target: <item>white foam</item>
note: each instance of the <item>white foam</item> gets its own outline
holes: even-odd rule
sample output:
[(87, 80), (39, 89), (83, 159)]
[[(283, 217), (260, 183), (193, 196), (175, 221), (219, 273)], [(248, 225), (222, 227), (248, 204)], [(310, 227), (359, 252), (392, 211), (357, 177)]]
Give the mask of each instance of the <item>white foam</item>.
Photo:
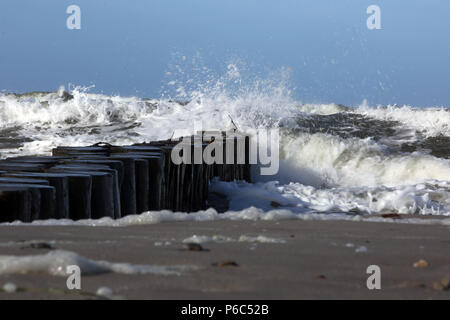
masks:
[(111, 288), (103, 286), (104, 287), (99, 287), (96, 292), (97, 295), (100, 296), (106, 297), (108, 298), (113, 296), (113, 292)]
[(220, 235), (207, 236), (203, 235), (193, 235), (193, 236), (186, 238), (181, 242), (186, 243), (194, 243), (201, 244), (210, 242), (221, 243), (229, 242), (233, 242), (237, 241), (233, 239), (232, 238)]
[[(300, 133), (293, 138), (286, 136), (281, 146), (281, 153), (285, 161), (294, 172), (294, 176), (298, 179), (302, 179), (302, 173), (306, 171), (316, 176), (316, 183), (353, 187), (354, 186), (394, 186), (423, 183), (431, 180), (450, 181), (450, 160), (437, 158), (427, 155), (418, 153), (408, 154), (393, 154), (386, 152), (385, 147), (376, 143), (369, 139), (364, 139), (351, 138), (345, 139), (335, 136), (319, 133), (314, 134)], [(314, 182), (309, 179), (307, 183)]]
[(349, 108), (344, 107), (333, 103), (334, 104), (304, 104), (300, 106), (299, 107), (299, 111), (309, 114), (330, 115), (343, 112), (348, 110)]
[(426, 108), (416, 108), (409, 106), (403, 106), (401, 107), (389, 105), (385, 107), (380, 106), (376, 107), (371, 107), (366, 104), (368, 103), (364, 103), (355, 109), (355, 112), (381, 120), (397, 121), (407, 127), (418, 131), (426, 136), (436, 136), (441, 135), (450, 136), (450, 109), (442, 107)]
[(137, 265), (126, 263), (115, 263), (106, 261), (92, 260), (81, 256), (74, 252), (62, 250), (54, 250), (45, 254), (37, 255), (16, 256), (10, 255), (4, 255), (0, 256), (0, 275), (20, 273), (21, 274), (36, 272), (46, 273), (57, 276), (67, 276), (67, 266), (76, 265), (80, 267), (82, 274), (89, 275), (107, 273), (117, 273), (130, 275), (135, 274), (172, 275), (181, 275), (184, 271), (196, 270), (195, 266), (180, 265), (170, 266)]
[(236, 239), (229, 237), (221, 235), (206, 236), (204, 235), (194, 235), (187, 238), (182, 241), (184, 243), (194, 243), (201, 244), (211, 242), (219, 243), (236, 242), (262, 243), (284, 243), (287, 241), (280, 239), (269, 237), (263, 235), (253, 236), (242, 235)]
[(239, 237), (239, 242), (262, 243), (286, 243), (286, 241), (285, 240), (271, 237), (268, 237), (263, 235), (253, 236), (249, 236), (243, 235)]
[(308, 213), (296, 213), (289, 209), (275, 209), (267, 211), (252, 206), (245, 209), (237, 211), (229, 211), (225, 213), (218, 213), (212, 208), (207, 210), (190, 213), (172, 212), (167, 210), (146, 212), (139, 215), (132, 215), (115, 220), (108, 218), (81, 220), (74, 221), (65, 219), (61, 220), (37, 220), (30, 223), (26, 223), (18, 221), (0, 224), (6, 226), (83, 226), (96, 227), (100, 226), (115, 227), (124, 227), (136, 225), (145, 225), (169, 222), (198, 221), (196, 222), (225, 220), (232, 221), (256, 221), (260, 220), (267, 221), (294, 220), (317, 221), (329, 221), (378, 222), (391, 223), (450, 226), (450, 218), (431, 218), (427, 219), (415, 218), (394, 219), (375, 216), (369, 216), (353, 215), (329, 212), (325, 213), (319, 213), (316, 211), (308, 211)]
[(368, 251), (367, 247), (365, 246), (360, 246), (356, 248), (355, 251), (357, 253), (367, 253)]
[(353, 248), (355, 245), (352, 243), (347, 243), (346, 242), (345, 247), (349, 248)]
[(275, 212), (274, 208), (279, 207), (294, 213), (333, 212), (356, 212), (368, 214), (381, 213), (423, 214), (450, 215), (450, 184), (440, 182), (438, 189), (432, 184), (423, 184), (402, 186), (393, 188), (383, 187), (369, 187), (349, 188), (345, 187), (331, 188), (318, 188), (298, 183), (292, 183), (285, 185), (273, 182), (249, 184), (244, 182), (234, 183), (226, 183), (217, 181), (212, 185), (211, 190), (227, 195), (230, 209), (235, 211), (244, 210), (250, 205), (260, 208), (267, 212)]
[(13, 282), (9, 282), (5, 284), (4, 284), (2, 288), (4, 292), (9, 293), (13, 293), (17, 291), (17, 287), (16, 284), (12, 283)]

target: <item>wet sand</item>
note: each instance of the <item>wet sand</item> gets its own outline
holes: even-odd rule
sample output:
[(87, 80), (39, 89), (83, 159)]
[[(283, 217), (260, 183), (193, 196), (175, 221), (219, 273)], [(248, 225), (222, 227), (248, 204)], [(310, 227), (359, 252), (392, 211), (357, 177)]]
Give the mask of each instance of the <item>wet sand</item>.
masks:
[[(441, 290), (433, 284), (450, 275), (450, 227), (433, 225), (410, 225), (395, 223), (284, 220), (286, 221), (223, 221), (201, 222), (171, 222), (149, 225), (123, 227), (45, 226), (0, 226), (0, 255), (25, 255), (46, 254), (51, 248), (33, 248), (25, 243), (21, 246), (22, 240), (37, 240), (50, 243), (53, 248), (72, 251), (90, 259), (153, 265), (198, 265), (198, 270), (183, 272), (180, 276), (142, 275), (130, 275), (109, 273), (81, 277), (81, 291), (69, 291), (66, 286), (66, 278), (40, 273), (0, 275), (0, 289), (6, 282), (12, 282), (20, 289), (14, 293), (0, 292), (0, 299), (101, 299), (95, 293), (99, 287), (105, 286), (111, 288), (114, 294), (108, 298), (133, 299), (450, 299), (450, 290)], [(283, 240), (285, 243), (211, 242), (202, 244), (204, 251), (185, 250), (182, 240), (194, 235), (220, 235), (238, 239), (242, 236), (263, 236)], [(374, 264), (381, 268), (381, 290), (367, 290), (367, 266)], [(413, 264), (421, 259), (427, 260), (429, 266), (416, 269)], [(235, 262), (230, 265), (220, 266), (222, 262)]]

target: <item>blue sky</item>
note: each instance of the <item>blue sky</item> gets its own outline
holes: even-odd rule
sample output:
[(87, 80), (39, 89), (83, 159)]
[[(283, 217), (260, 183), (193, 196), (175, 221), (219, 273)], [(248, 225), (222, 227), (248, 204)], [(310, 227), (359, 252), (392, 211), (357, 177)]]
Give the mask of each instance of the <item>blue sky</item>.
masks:
[[(407, 104), (421, 106), (439, 105), (450, 106), (450, 0), (369, 0), (289, 0), (279, 1), (257, 0), (135, 0), (131, 1), (119, 0), (1, 0), (0, 5), (0, 90), (20, 92), (39, 90), (50, 91), (69, 83), (82, 86), (96, 85), (92, 91), (127, 96), (158, 97), (166, 80), (165, 74), (180, 56), (192, 57), (200, 54), (205, 66), (220, 74), (229, 61), (238, 60), (247, 65), (247, 72), (256, 74), (286, 68), (291, 70), (290, 85), (295, 88), (293, 97), (304, 102), (333, 102), (354, 105), (366, 99), (372, 104)], [(366, 26), (366, 9), (371, 3), (381, 7), (382, 30), (368, 30)], [(81, 30), (67, 30), (66, 25), (66, 9), (71, 3), (81, 7)]]

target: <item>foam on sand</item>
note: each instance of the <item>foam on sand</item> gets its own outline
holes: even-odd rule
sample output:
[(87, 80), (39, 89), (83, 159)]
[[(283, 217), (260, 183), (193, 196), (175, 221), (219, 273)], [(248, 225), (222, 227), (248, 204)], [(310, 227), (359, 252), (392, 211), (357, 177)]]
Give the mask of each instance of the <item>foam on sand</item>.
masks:
[(213, 208), (188, 214), (183, 212), (174, 212), (166, 210), (160, 211), (151, 211), (143, 213), (139, 215), (130, 215), (116, 220), (106, 217), (99, 219), (92, 219), (75, 221), (66, 219), (58, 220), (37, 220), (30, 223), (25, 223), (18, 221), (0, 224), (4, 226), (77, 226), (102, 227), (124, 227), (136, 225), (145, 225), (162, 223), (167, 222), (185, 222), (192, 221), (196, 222), (225, 220), (236, 221), (256, 221), (260, 220), (267, 221), (292, 220), (319, 221), (353, 221), (401, 223), (409, 224), (438, 225), (450, 226), (450, 218), (431, 218), (427, 219), (415, 218), (407, 218), (401, 219), (385, 218), (378, 216), (364, 216), (330, 212), (326, 213), (311, 212), (307, 213), (295, 213), (291, 210), (287, 209), (275, 209), (267, 211), (252, 206), (245, 209), (237, 211), (229, 211), (225, 213), (219, 213)]
[(174, 275), (180, 275), (184, 272), (198, 269), (197, 267), (184, 265), (168, 266), (137, 265), (126, 263), (115, 263), (106, 261), (92, 260), (81, 256), (74, 252), (62, 250), (54, 250), (45, 254), (21, 256), (5, 255), (0, 256), (0, 275), (11, 274), (24, 274), (38, 272), (58, 276), (67, 276), (66, 267), (72, 265), (76, 265), (80, 267), (82, 274), (87, 275), (92, 275), (106, 273), (117, 273), (130, 275), (141, 274), (147, 274), (167, 276)]
[(284, 243), (287, 241), (280, 239), (269, 237), (263, 235), (253, 236), (241, 235), (239, 238), (235, 239), (226, 236), (220, 235), (207, 236), (203, 235), (194, 235), (187, 238), (182, 241), (184, 243), (194, 243), (201, 244), (210, 242), (221, 243), (233, 242), (266, 243)]

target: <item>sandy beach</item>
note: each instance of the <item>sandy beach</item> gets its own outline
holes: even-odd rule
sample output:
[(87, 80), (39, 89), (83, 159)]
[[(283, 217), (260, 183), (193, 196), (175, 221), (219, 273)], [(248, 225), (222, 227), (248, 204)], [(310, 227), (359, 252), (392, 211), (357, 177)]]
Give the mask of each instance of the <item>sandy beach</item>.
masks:
[[(7, 283), (14, 283), (17, 288), (15, 292), (0, 292), (0, 299), (232, 299), (450, 299), (450, 291), (437, 284), (450, 275), (450, 235), (448, 226), (366, 222), (334, 221), (310, 221), (284, 220), (280, 221), (223, 221), (201, 222), (168, 222), (156, 224), (124, 227), (50, 226), (0, 226), (0, 256), (44, 255), (53, 250), (67, 250), (92, 260), (104, 260), (110, 262), (124, 262), (135, 265), (166, 266), (189, 266), (178, 275), (126, 274), (112, 272), (93, 275), (83, 275), (81, 279), (81, 290), (67, 290), (66, 277), (51, 275), (45, 272), (33, 272), (26, 274), (0, 274), (0, 288)], [(376, 264), (381, 268), (381, 290), (367, 290), (366, 281), (369, 276), (366, 272), (367, 266)], [(189, 249), (185, 242), (191, 242), (196, 239), (211, 240), (200, 243), (201, 249), (193, 245)], [(112, 292), (105, 296), (96, 295), (100, 287), (108, 287)], [(412, 266), (420, 260), (426, 261), (425, 265)]]

